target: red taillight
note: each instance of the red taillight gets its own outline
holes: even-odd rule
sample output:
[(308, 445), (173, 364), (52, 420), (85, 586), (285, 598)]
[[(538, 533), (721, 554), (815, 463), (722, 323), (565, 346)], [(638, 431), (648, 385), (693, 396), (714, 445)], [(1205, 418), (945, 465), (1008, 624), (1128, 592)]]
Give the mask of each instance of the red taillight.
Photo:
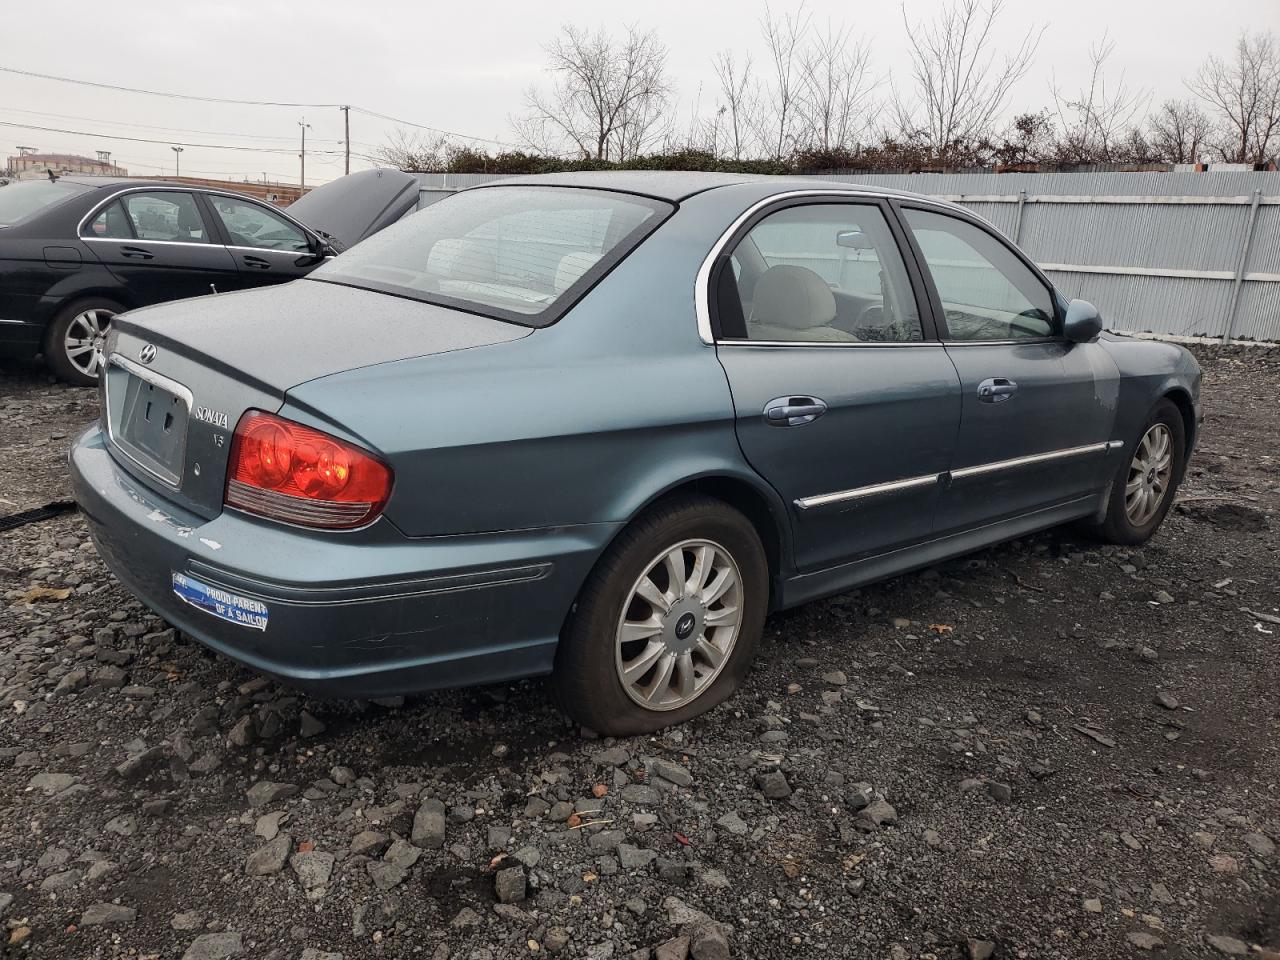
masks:
[(224, 504), (279, 521), (308, 526), (336, 529), (358, 527), (374, 519), (383, 509), (392, 488), (392, 470), (372, 455), (351, 444), (311, 428), (261, 411), (249, 410), (240, 420), (233, 435)]

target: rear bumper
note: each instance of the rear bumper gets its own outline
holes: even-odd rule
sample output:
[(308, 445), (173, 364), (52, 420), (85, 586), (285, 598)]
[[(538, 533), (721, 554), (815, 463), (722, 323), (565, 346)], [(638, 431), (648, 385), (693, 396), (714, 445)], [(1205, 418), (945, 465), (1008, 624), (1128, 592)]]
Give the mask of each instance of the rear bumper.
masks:
[[(70, 457), (74, 493), (102, 558), (123, 584), (155, 612), (199, 642), (239, 662), (320, 695), (362, 697), (412, 693), (430, 689), (501, 681), (550, 672), (562, 622), (596, 557), (616, 531), (617, 524), (598, 524), (479, 535), (409, 539), (382, 520), (356, 535), (313, 532), (258, 520), (229, 509), (210, 522), (179, 509), (132, 479), (108, 452), (102, 430), (93, 426), (75, 442)], [(174, 574), (264, 606), (265, 626), (261, 629), (230, 622), (182, 599), (174, 590)]]

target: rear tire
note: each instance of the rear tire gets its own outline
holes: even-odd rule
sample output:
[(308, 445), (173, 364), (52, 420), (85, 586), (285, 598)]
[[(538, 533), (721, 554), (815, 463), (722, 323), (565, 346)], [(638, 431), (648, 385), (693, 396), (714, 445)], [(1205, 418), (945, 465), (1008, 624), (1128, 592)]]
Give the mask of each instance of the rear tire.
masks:
[(1128, 454), (1114, 476), (1106, 515), (1102, 523), (1092, 528), (1096, 536), (1107, 542), (1124, 545), (1143, 544), (1155, 534), (1171, 507), (1185, 467), (1185, 427), (1180, 410), (1169, 399), (1162, 399), (1155, 406), (1134, 441), (1127, 449)]
[(768, 604), (769, 572), (764, 549), (751, 521), (725, 503), (705, 496), (687, 496), (654, 507), (627, 527), (599, 560), (582, 589), (558, 645), (552, 683), (561, 708), (575, 720), (600, 734), (618, 736), (643, 734), (686, 721), (718, 705), (734, 692), (749, 671), (761, 636)]
[(76, 386), (93, 386), (97, 384), (102, 341), (114, 317), (125, 309), (119, 304), (102, 297), (77, 301), (64, 307), (56, 316), (46, 332), (43, 349), (46, 365), (60, 380)]

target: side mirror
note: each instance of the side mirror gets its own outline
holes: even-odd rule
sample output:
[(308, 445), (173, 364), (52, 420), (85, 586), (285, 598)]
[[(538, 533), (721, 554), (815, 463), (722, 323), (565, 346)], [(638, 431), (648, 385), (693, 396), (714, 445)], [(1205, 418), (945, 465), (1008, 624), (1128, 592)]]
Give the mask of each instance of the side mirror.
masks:
[(1073, 342), (1084, 343), (1096, 339), (1102, 330), (1102, 318), (1096, 307), (1087, 301), (1076, 299), (1069, 302), (1065, 317), (1063, 331), (1065, 338)]
[(838, 246), (846, 248), (863, 250), (864, 249), (873, 249), (873, 245), (861, 230), (849, 230), (837, 232), (836, 242)]

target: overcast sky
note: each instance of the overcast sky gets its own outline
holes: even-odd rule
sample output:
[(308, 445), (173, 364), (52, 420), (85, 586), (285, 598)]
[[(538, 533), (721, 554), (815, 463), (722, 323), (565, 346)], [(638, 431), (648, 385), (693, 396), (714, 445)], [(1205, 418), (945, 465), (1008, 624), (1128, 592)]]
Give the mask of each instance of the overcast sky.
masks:
[[(765, 5), (754, 0), (648, 0), (636, 4), (601, 0), (491, 0), (445, 3), (244, 0), (104, 3), (65, 0), (8, 4), (0, 14), (0, 66), (125, 86), (223, 98), (315, 103), (346, 103), (470, 136), (515, 141), (509, 118), (521, 114), (524, 90), (545, 81), (543, 46), (563, 23), (617, 28), (626, 23), (656, 30), (667, 45), (684, 127), (698, 98), (707, 113), (716, 101), (710, 58), (721, 48), (750, 53), (762, 61), (759, 21)], [(0, 73), (0, 122), (80, 132), (58, 133), (0, 125), (0, 157), (14, 153), (18, 144), (89, 155), (104, 148), (135, 174), (173, 173), (172, 142), (267, 148), (278, 153), (186, 146), (181, 156), (183, 174), (298, 181), (298, 120), (310, 122), (306, 179), (315, 184), (341, 174), (342, 115), (336, 109), (240, 106), (162, 99)], [(1071, 91), (1086, 80), (1089, 47), (1107, 30), (1116, 47), (1109, 66), (1115, 78), (1152, 91), (1155, 102), (1186, 94), (1181, 83), (1210, 52), (1227, 53), (1241, 29), (1280, 30), (1280, 0), (1142, 0), (1075, 0), (1069, 5), (1024, 2), (1009, 3), (997, 31), (1002, 44), (1015, 44), (1031, 25), (1048, 24), (1034, 67), (1012, 96), (1007, 114), (1048, 106), (1052, 81)], [(808, 0), (816, 22), (850, 22), (855, 32), (873, 41), (875, 70), (907, 80), (906, 45), (901, 9), (895, 2)], [(352, 112), (352, 151), (368, 156), (384, 143), (394, 125)], [(915, 21), (937, 11), (935, 0), (906, 0), (906, 14)], [(119, 137), (165, 140), (163, 144), (132, 142)], [(795, 7), (773, 0), (775, 13)], [(353, 170), (371, 165), (353, 157)]]

